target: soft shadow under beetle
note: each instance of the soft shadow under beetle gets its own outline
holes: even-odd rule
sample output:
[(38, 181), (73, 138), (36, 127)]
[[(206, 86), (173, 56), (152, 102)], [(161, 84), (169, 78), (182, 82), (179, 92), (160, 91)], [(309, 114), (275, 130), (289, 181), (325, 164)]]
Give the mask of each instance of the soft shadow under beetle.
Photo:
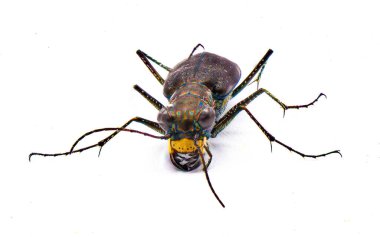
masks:
[[(197, 49), (204, 46), (198, 44), (188, 57), (172, 68), (167, 67), (140, 50), (136, 51), (138, 55), (154, 76), (163, 87), (163, 91), (170, 104), (166, 107), (137, 85), (133, 87), (158, 110), (157, 122), (152, 121), (139, 117), (132, 118), (121, 127), (96, 129), (83, 135), (76, 141), (68, 152), (50, 154), (40, 153), (30, 153), (29, 160), (33, 155), (50, 156), (67, 155), (84, 151), (99, 146), (99, 154), (104, 145), (120, 132), (124, 131), (136, 133), (154, 138), (168, 140), (170, 159), (174, 166), (181, 170), (188, 171), (194, 170), (202, 164), (203, 170), (210, 188), (220, 204), (224, 207), (224, 205), (212, 187), (207, 171), (212, 159), (212, 155), (208, 145), (208, 139), (216, 137), (241, 111), (245, 111), (261, 130), (271, 143), (275, 142), (301, 156), (314, 158), (336, 153), (341, 155), (340, 151), (336, 150), (318, 155), (307, 155), (296, 150), (278, 140), (265, 129), (247, 108), (248, 104), (261, 94), (265, 93), (283, 108), (284, 112), (288, 109), (295, 109), (306, 108), (315, 103), (320, 97), (325, 96), (322, 92), (314, 101), (303, 105), (286, 105), (264, 88), (259, 88), (260, 77), (267, 61), (273, 52), (270, 48), (246, 78), (237, 86), (241, 75), (238, 65), (223, 57), (204, 51), (202, 53), (194, 54)], [(257, 82), (257, 90), (238, 103), (222, 116), (229, 100), (237, 95), (248, 85), (253, 82)], [(95, 144), (78, 149), (76, 147), (79, 142), (88, 135), (103, 131), (113, 131), (112, 134)], [(133, 122), (138, 122), (161, 134), (161, 136), (152, 135), (148, 133), (125, 128)], [(155, 63), (169, 72), (165, 81), (151, 64), (150, 61)], [(207, 152), (209, 157), (207, 164), (204, 157)]]

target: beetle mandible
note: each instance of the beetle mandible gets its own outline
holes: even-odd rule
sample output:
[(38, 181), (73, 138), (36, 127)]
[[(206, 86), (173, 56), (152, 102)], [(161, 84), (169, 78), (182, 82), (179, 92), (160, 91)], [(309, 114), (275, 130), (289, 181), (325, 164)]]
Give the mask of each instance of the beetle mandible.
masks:
[[(50, 154), (42, 153), (30, 153), (29, 161), (33, 155), (50, 156), (67, 155), (84, 151), (99, 146), (99, 155), (104, 145), (120, 132), (124, 131), (140, 134), (154, 138), (168, 140), (170, 159), (174, 166), (183, 171), (191, 171), (202, 165), (209, 187), (220, 204), (225, 207), (213, 188), (207, 171), (212, 159), (212, 154), (209, 148), (208, 140), (217, 136), (241, 111), (245, 111), (261, 130), (270, 142), (274, 142), (303, 157), (315, 158), (335, 153), (341, 155), (340, 151), (336, 150), (318, 155), (308, 155), (298, 151), (278, 140), (266, 130), (247, 108), (247, 105), (261, 94), (266, 94), (282, 107), (284, 112), (289, 109), (295, 109), (306, 108), (312, 105), (322, 96), (326, 96), (321, 92), (314, 101), (307, 104), (299, 105), (287, 105), (281, 101), (267, 90), (259, 87), (260, 78), (267, 61), (273, 52), (270, 48), (260, 61), (243, 81), (237, 86), (241, 76), (241, 71), (237, 64), (223, 57), (204, 51), (203, 45), (199, 44), (192, 50), (189, 57), (179, 63), (173, 68), (169, 68), (140, 50), (136, 52), (143, 62), (163, 87), (163, 92), (169, 103), (166, 107), (136, 84), (134, 88), (158, 110), (157, 122), (139, 117), (132, 118), (121, 127), (96, 129), (84, 134), (76, 141), (68, 152)], [(253, 82), (257, 82), (257, 90), (239, 102), (222, 116), (229, 100), (237, 95), (248, 85)], [(77, 144), (88, 135), (103, 131), (113, 131), (113, 133), (97, 143), (76, 150)], [(158, 136), (144, 132), (126, 128), (133, 122), (141, 123), (162, 135)], [(152, 65), (150, 61), (154, 63), (168, 71), (168, 75), (165, 81)], [(198, 48), (203, 48), (203, 52), (194, 54)], [(205, 158), (206, 152), (209, 158), (206, 164)]]

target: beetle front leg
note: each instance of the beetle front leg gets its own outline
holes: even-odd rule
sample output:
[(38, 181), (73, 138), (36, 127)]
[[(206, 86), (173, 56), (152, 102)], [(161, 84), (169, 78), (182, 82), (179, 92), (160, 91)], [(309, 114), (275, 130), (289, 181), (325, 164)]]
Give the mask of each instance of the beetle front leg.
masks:
[[(116, 131), (107, 137), (102, 140), (98, 143), (100, 147), (99, 154), (100, 155), (101, 150), (103, 146), (119, 133), (133, 122), (137, 122), (142, 124), (150, 128), (163, 135), (165, 134), (165, 131), (160, 127), (158, 123), (139, 117), (135, 117), (126, 122), (123, 126), (119, 127)], [(101, 132), (99, 131), (101, 130), (98, 129), (91, 131), (84, 134), (80, 137), (75, 142), (70, 150), (70, 152), (72, 152), (80, 141), (86, 137), (96, 132)]]
[[(74, 144), (71, 150), (67, 152), (57, 153), (38, 153), (34, 152), (29, 155), (29, 162), (31, 159), (31, 157), (36, 155), (40, 156), (49, 157), (53, 156), (53, 157), (66, 155), (70, 155), (74, 153), (79, 153), (96, 147), (100, 147), (99, 154), (103, 146), (111, 139), (120, 132), (127, 132), (136, 133), (153, 138), (166, 140), (170, 138), (170, 135), (158, 136), (136, 130), (124, 128), (129, 125), (133, 121), (139, 122), (153, 129), (162, 134), (166, 133), (159, 127), (157, 123), (144, 119), (137, 117), (130, 120), (123, 126), (119, 128), (106, 128), (96, 129), (85, 134), (80, 137)], [(74, 148), (78, 143), (81, 140), (85, 137), (91, 134), (99, 132), (103, 132), (104, 131), (115, 131), (112, 134), (99, 142), (92, 145), (77, 149)]]

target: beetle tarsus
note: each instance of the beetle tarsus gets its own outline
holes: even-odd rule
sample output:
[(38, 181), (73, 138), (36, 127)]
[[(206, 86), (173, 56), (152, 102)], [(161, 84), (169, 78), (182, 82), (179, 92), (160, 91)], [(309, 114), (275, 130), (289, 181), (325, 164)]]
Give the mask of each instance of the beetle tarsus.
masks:
[(205, 49), (203, 45), (199, 43), (194, 47), (194, 48), (188, 58), (189, 59), (193, 56), (194, 52), (200, 47), (203, 47), (201, 48)]
[(100, 157), (101, 151), (103, 147), (104, 146), (100, 146), (98, 154), (98, 157)]

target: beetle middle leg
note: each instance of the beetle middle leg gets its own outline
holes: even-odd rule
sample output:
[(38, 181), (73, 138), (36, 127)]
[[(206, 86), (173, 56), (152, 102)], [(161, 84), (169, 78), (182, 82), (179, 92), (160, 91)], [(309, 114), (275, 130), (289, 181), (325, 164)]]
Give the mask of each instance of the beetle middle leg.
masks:
[(314, 104), (321, 96), (325, 96), (322, 92), (315, 100), (310, 103), (303, 105), (292, 105), (290, 106), (286, 105), (264, 88), (260, 88), (260, 89), (253, 93), (249, 96), (231, 108), (216, 124), (213, 129), (211, 133), (211, 137), (216, 137), (241, 111), (246, 111), (253, 121), (256, 123), (266, 136), (270, 142), (275, 142), (300, 155), (304, 157), (310, 157), (314, 158), (327, 155), (332, 153), (336, 153), (340, 154), (341, 153), (337, 150), (319, 155), (307, 155), (295, 150), (289, 146), (283, 143), (278, 140), (267, 131), (256, 119), (249, 111), (246, 107), (249, 103), (253, 101), (255, 98), (263, 93), (265, 93), (269, 96), (276, 102), (284, 109), (284, 114), (287, 109), (293, 109), (306, 108)]
[[(138, 133), (147, 136), (160, 139), (166, 139), (170, 138), (165, 135), (165, 131), (160, 127), (158, 123), (139, 117), (135, 117), (126, 122), (124, 125), (118, 128), (106, 128), (96, 129), (86, 133), (77, 139), (68, 152), (48, 154), (44, 153), (31, 153), (29, 157), (29, 161), (32, 156), (36, 155), (47, 156), (55, 156), (68, 155), (74, 153), (80, 152), (96, 147), (100, 147), (99, 151), (99, 155), (104, 145), (108, 142), (115, 136), (122, 131), (126, 131), (134, 133)], [(94, 133), (102, 132), (104, 131), (114, 131), (112, 134), (95, 144), (79, 149), (75, 149), (78, 143), (86, 137)], [(133, 122), (137, 122), (142, 124), (148, 127), (165, 136), (157, 136), (153, 135), (143, 132), (135, 130), (130, 129), (126, 129), (127, 126)], [(158, 110), (164, 107), (161, 103), (137, 85), (135, 85), (134, 88), (136, 90), (146, 99)]]
[(322, 93), (320, 93), (318, 97), (313, 101), (307, 104), (301, 105), (287, 105), (281, 101), (271, 93), (267, 90), (263, 88), (260, 88), (249, 96), (238, 103), (229, 110), (222, 118), (218, 120), (211, 133), (211, 137), (216, 137), (218, 133), (222, 131), (235, 117), (241, 110), (241, 106), (246, 106), (261, 94), (265, 93), (282, 107), (285, 115), (285, 111), (288, 109), (295, 109), (306, 108), (314, 104), (321, 96), (327, 96)]
[[(69, 155), (73, 153), (81, 152), (95, 147), (100, 147), (99, 151), (99, 155), (104, 145), (108, 142), (115, 136), (122, 131), (132, 132), (133, 133), (137, 133), (154, 138), (167, 140), (170, 136), (165, 135), (165, 131), (160, 127), (158, 123), (139, 117), (135, 117), (126, 122), (124, 125), (118, 128), (106, 128), (96, 129), (86, 133), (77, 139), (68, 152), (56, 153), (50, 153), (52, 154), (44, 153), (38, 153), (34, 152), (29, 155), (29, 162), (31, 157), (35, 155), (46, 156), (56, 156)], [(74, 149), (80, 141), (91, 134), (99, 132), (103, 132), (104, 131), (114, 131), (112, 134), (95, 144), (79, 149)], [(137, 122), (142, 124), (165, 136), (157, 136), (153, 135), (143, 132), (131, 129), (126, 129), (127, 126), (133, 122)], [(158, 110), (164, 107), (161, 103), (137, 85), (135, 85), (134, 88), (136, 90), (146, 99)]]
[[(121, 131), (121, 130), (126, 128), (129, 124), (133, 122), (137, 122), (142, 124), (150, 128), (163, 135), (165, 134), (165, 131), (160, 127), (158, 123), (139, 117), (135, 117), (125, 123), (123, 126), (119, 127), (120, 130), (117, 130), (109, 136), (104, 139), (98, 143), (100, 147), (99, 153), (100, 155), (101, 150), (104, 145)], [(133, 88), (137, 91), (146, 99), (158, 110), (162, 109), (164, 106), (156, 99), (136, 84)], [(99, 132), (103, 130), (101, 129), (97, 129), (86, 133), (76, 140), (76, 141), (73, 145), (70, 151), (72, 152), (80, 141), (87, 136), (96, 132)]]

